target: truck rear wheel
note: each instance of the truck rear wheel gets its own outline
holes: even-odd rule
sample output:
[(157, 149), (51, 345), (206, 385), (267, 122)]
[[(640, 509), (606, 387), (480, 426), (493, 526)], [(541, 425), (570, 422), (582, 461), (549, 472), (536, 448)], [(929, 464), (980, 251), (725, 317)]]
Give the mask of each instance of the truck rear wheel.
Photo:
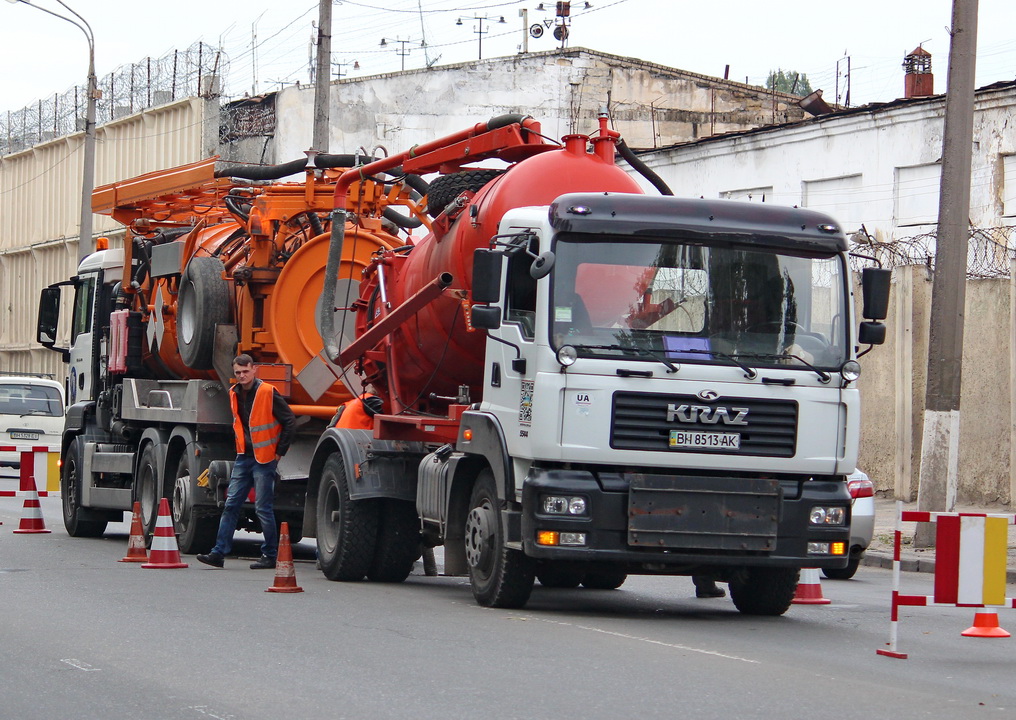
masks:
[(800, 571), (796, 568), (783, 568), (751, 567), (728, 582), (731, 598), (739, 611), (743, 614), (765, 616), (778, 616), (783, 614), (789, 609), (796, 591)]
[(180, 281), (177, 322), (177, 342), (181, 359), (190, 368), (203, 370), (212, 368), (212, 359), (216, 325), (229, 322), (229, 295), (228, 284), (223, 277), (224, 265), (218, 258), (204, 257), (194, 257), (188, 263)]
[(366, 575), (371, 581), (397, 583), (405, 580), (411, 572), (416, 560), (421, 556), (422, 546), (419, 517), (413, 504), (402, 500), (386, 499), (381, 502), (377, 541), (371, 566)]
[(219, 523), (216, 518), (195, 507), (193, 495), (194, 491), (193, 475), (197, 473), (197, 461), (191, 454), (184, 452), (179, 459), (177, 466), (170, 504), (180, 552), (191, 554), (204, 553), (211, 549), (215, 542)]
[(535, 576), (531, 561), (520, 551), (507, 548), (504, 541), (500, 515), (501, 503), (498, 497), (492, 473), (488, 470), (481, 471), (473, 488), (465, 526), (465, 548), (471, 587), (477, 603), (484, 607), (515, 608), (524, 607), (532, 592)]
[(71, 442), (63, 459), (61, 477), (61, 500), (64, 525), (69, 537), (99, 537), (103, 535), (107, 526), (107, 520), (87, 520), (82, 517), (88, 511), (80, 507), (81, 489), (81, 462), (83, 449), (80, 440), (76, 439)]
[(146, 541), (150, 541), (156, 526), (160, 501), (163, 496), (163, 486), (159, 473), (158, 450), (154, 443), (148, 442), (143, 449), (139, 458), (136, 479), (138, 497)]
[(316, 541), (320, 566), (323, 573), (329, 580), (354, 581), (361, 580), (371, 568), (374, 556), (378, 527), (378, 504), (373, 500), (351, 501), (343, 460), (340, 454), (334, 452), (326, 461), (322, 471), (318, 495), (318, 525)]

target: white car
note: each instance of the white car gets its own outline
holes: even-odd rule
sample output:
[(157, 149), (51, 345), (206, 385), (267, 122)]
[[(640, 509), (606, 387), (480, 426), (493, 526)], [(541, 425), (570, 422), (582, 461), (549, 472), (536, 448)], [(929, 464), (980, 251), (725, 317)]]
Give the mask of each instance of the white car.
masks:
[(848, 476), (848, 489), (852, 499), (850, 537), (850, 559), (846, 568), (838, 569), (823, 569), (823, 573), (828, 579), (851, 579), (857, 571), (861, 559), (872, 540), (874, 531), (875, 512), (873, 484), (864, 471), (856, 470)]
[[(0, 375), (0, 446), (51, 446), (59, 449), (64, 422), (64, 386), (47, 376), (41, 375), (9, 373)], [(0, 451), (0, 477), (20, 477), (20, 453)]]

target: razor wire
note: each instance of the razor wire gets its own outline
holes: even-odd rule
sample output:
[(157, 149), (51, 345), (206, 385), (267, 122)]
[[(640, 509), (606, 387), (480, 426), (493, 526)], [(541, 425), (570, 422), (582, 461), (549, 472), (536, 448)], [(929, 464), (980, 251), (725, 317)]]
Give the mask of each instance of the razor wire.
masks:
[[(222, 51), (198, 41), (185, 50), (175, 50), (157, 59), (146, 58), (137, 63), (122, 66), (96, 81), (100, 96), (96, 101), (96, 124), (101, 125), (152, 107), (189, 97), (215, 97), (219, 95), (221, 79), (228, 75), (228, 59)], [(40, 143), (84, 131), (87, 99), (87, 86), (81, 85), (44, 100), (39, 100), (18, 110), (0, 113), (0, 156), (19, 152)]]
[[(935, 265), (935, 251), (937, 239), (937, 230), (909, 237), (897, 238), (887, 241), (878, 241), (863, 229), (851, 237), (850, 247), (852, 269), (859, 272), (863, 267), (878, 266), (892, 268), (914, 265), (923, 265), (933, 272)], [(967, 245), (967, 277), (971, 279), (1006, 278), (1010, 277), (1010, 262), (1016, 255), (1016, 226), (999, 226), (1001, 227), (970, 228)]]

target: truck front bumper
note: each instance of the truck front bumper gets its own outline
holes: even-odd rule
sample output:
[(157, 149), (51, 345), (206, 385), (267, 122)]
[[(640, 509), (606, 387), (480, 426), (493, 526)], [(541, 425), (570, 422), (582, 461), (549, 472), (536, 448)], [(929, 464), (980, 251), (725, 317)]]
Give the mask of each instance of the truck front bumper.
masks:
[[(534, 469), (522, 486), (521, 543), (526, 555), (542, 560), (625, 564), (630, 572), (683, 574), (696, 567), (741, 566), (844, 568), (848, 560), (850, 499), (845, 482), (831, 479), (738, 477), (622, 472), (594, 472), (580, 470)], [(810, 524), (809, 518), (814, 507), (844, 507), (844, 524), (832, 526)], [(576, 515), (547, 512), (546, 498), (558, 498), (557, 507), (573, 498), (582, 498), (586, 512)], [(841, 554), (830, 553), (835, 543), (841, 544)]]

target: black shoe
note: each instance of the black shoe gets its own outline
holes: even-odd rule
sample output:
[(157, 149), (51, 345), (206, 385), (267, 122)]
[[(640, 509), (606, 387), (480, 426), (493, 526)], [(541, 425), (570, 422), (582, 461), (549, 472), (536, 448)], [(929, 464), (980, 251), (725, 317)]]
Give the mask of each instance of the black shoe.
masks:
[(721, 598), (726, 596), (725, 590), (714, 585), (712, 588), (696, 588), (696, 598)]
[(224, 556), (216, 552), (212, 552), (207, 554), (200, 554), (196, 555), (196, 559), (200, 562), (214, 567), (221, 568), (224, 566)]
[(265, 555), (262, 555), (258, 560), (250, 564), (250, 569), (274, 569), (276, 566), (276, 560)]

